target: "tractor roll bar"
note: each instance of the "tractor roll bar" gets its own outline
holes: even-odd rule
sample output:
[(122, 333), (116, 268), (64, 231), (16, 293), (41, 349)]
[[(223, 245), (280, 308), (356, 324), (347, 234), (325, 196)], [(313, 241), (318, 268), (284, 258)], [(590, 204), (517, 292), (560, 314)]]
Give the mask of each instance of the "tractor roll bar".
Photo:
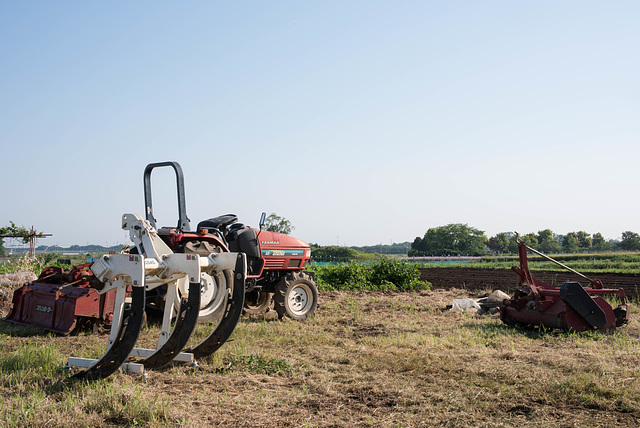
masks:
[(173, 168), (176, 174), (178, 209), (178, 224), (177, 229), (181, 231), (191, 231), (190, 221), (186, 213), (186, 203), (183, 172), (179, 163), (172, 161), (165, 162), (153, 163), (147, 165), (144, 172), (144, 188), (145, 210), (146, 221), (149, 221), (153, 228), (157, 230), (156, 221), (153, 215), (152, 203), (151, 180), (151, 173), (154, 168), (169, 166)]

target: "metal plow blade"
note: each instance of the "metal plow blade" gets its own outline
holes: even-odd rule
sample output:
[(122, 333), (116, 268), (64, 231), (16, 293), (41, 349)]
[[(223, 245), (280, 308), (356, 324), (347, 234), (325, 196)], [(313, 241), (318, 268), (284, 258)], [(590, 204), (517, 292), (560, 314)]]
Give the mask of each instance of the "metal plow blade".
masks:
[[(141, 287), (134, 287), (131, 293), (131, 303), (126, 303), (122, 305), (121, 309), (123, 313), (122, 319), (119, 325), (112, 325), (113, 338), (109, 343), (107, 350), (103, 356), (98, 360), (85, 359), (79, 358), (70, 358), (66, 367), (87, 367), (87, 369), (78, 373), (72, 377), (93, 380), (104, 378), (110, 375), (120, 368), (129, 356), (137, 340), (143, 324), (145, 301), (145, 290)], [(129, 370), (133, 372), (143, 373), (142, 367), (132, 365)]]
[[(135, 348), (132, 353), (132, 356), (137, 356), (146, 357), (142, 364), (148, 368), (159, 368), (165, 366), (175, 359), (177, 361), (189, 362), (194, 365), (196, 364), (193, 355), (181, 352), (186, 345), (196, 325), (200, 306), (201, 292), (199, 283), (191, 282), (189, 284), (188, 298), (182, 298), (179, 305), (175, 323), (168, 336), (169, 327), (163, 322), (163, 328), (158, 343), (158, 348), (154, 351)], [(173, 313), (173, 304), (172, 300), (167, 300), (165, 304), (163, 320), (169, 319)], [(175, 295), (170, 286), (168, 295)]]
[[(142, 327), (144, 318), (145, 296), (144, 282), (145, 274), (144, 258), (137, 255), (114, 255), (112, 256), (103, 256), (102, 263), (95, 263), (91, 268), (93, 272), (106, 286), (99, 293), (103, 293), (116, 288), (114, 313), (109, 341), (106, 351), (100, 359), (96, 360), (81, 358), (70, 358), (65, 368), (78, 367), (87, 368), (72, 377), (92, 380), (105, 378), (120, 368), (130, 354), (135, 345)], [(127, 290), (131, 286), (130, 302), (127, 302)]]
[(247, 263), (245, 254), (237, 252), (233, 278), (233, 284), (227, 283), (227, 290), (229, 297), (226, 303), (222, 317), (219, 323), (209, 335), (199, 343), (186, 351), (193, 354), (197, 358), (202, 358), (212, 354), (220, 348), (225, 343), (232, 333), (241, 316), (244, 303), (245, 291), (245, 283), (247, 268)]
[[(159, 368), (173, 361), (189, 362), (196, 366), (195, 359), (209, 355), (221, 347), (232, 333), (240, 318), (244, 300), (244, 283), (246, 279), (246, 256), (242, 253), (220, 253), (202, 257), (191, 254), (166, 254), (159, 263), (155, 258), (145, 258), (140, 255), (123, 255), (103, 256), (91, 268), (97, 278), (105, 284), (100, 294), (115, 289), (116, 293), (112, 326), (108, 345), (104, 355), (100, 359), (70, 358), (66, 368), (81, 367), (85, 369), (72, 377), (93, 380), (107, 377), (120, 368), (129, 372), (145, 375), (145, 368)], [(220, 322), (203, 341), (190, 350), (182, 352), (194, 330), (200, 309), (201, 283), (194, 281), (200, 277), (201, 272), (225, 272), (230, 279), (220, 292), (228, 295), (224, 307), (224, 313)], [(155, 349), (134, 348), (144, 322), (145, 291), (167, 283), (168, 291), (164, 309), (162, 330)], [(145, 358), (141, 363), (125, 362), (129, 356)], [(188, 283), (188, 288), (181, 287), (181, 283)]]

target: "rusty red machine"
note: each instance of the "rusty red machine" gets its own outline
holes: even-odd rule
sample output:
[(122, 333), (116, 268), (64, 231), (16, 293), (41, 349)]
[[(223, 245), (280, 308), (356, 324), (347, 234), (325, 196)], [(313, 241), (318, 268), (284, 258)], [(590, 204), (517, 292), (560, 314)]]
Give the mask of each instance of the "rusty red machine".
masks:
[(66, 271), (59, 267), (50, 266), (45, 268), (36, 280), (18, 289), (14, 293), (12, 309), (8, 316), (7, 320), (21, 324), (37, 326), (54, 332), (63, 335), (69, 334), (78, 325), (85, 325), (95, 326), (97, 330), (102, 325), (110, 325), (112, 321), (115, 296), (114, 290), (102, 294), (98, 293), (99, 285), (90, 268), (92, 263), (73, 266), (70, 271)]
[[(561, 329), (575, 331), (587, 331), (591, 330), (611, 332), (627, 322), (628, 306), (623, 289), (606, 289), (600, 280), (588, 277), (519, 241), (519, 258), (520, 266), (511, 268), (518, 274), (519, 278), (513, 297), (504, 301), (500, 309), (500, 315), (503, 322), (508, 325), (543, 326), (553, 329)], [(566, 282), (558, 288), (533, 278), (528, 266), (527, 250), (538, 255), (581, 277), (589, 282), (589, 287), (584, 287), (578, 282)], [(604, 299), (605, 295), (616, 296), (620, 303), (615, 309)]]

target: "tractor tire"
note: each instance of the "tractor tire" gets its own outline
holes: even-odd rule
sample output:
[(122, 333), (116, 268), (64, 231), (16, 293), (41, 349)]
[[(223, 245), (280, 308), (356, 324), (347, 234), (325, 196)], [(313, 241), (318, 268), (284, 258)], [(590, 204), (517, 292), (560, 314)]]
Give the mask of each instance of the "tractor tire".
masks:
[[(197, 324), (214, 323), (221, 318), (225, 311), (225, 300), (228, 293), (224, 294), (228, 284), (233, 284), (233, 272), (226, 270), (216, 275), (201, 273), (201, 304)], [(149, 292), (150, 296), (146, 300), (146, 311), (151, 318), (158, 320), (162, 320), (164, 307), (164, 303), (166, 296), (166, 286), (162, 286)], [(183, 296), (178, 292), (176, 299), (180, 300)], [(177, 309), (174, 307), (173, 316), (177, 316)]]
[(288, 274), (277, 284), (274, 296), (274, 308), (280, 318), (287, 317), (299, 321), (304, 320), (313, 315), (317, 307), (318, 299), (318, 292), (316, 284), (309, 275), (303, 272), (294, 272)]
[(273, 293), (271, 293), (260, 291), (253, 291), (246, 293), (243, 311), (243, 315), (256, 316), (264, 316), (268, 311), (274, 307)]
[[(217, 324), (222, 318), (226, 311), (226, 300), (228, 296), (228, 290), (233, 284), (233, 272), (228, 269), (216, 275), (201, 273), (201, 305), (197, 322), (199, 324), (212, 323)], [(217, 253), (223, 251), (218, 247), (212, 245), (205, 241), (190, 241), (177, 249), (176, 252), (180, 253), (197, 254), (204, 257), (211, 253)]]
[[(198, 324), (213, 323), (217, 323), (222, 317), (225, 312), (227, 284), (233, 284), (233, 271), (225, 271), (213, 276), (203, 273), (201, 276), (201, 306), (197, 322)], [(148, 292), (146, 300), (146, 311), (152, 318), (161, 320), (163, 315), (164, 308), (164, 304), (166, 297), (166, 284)], [(197, 254), (204, 257), (210, 253), (222, 252), (220, 248), (212, 245), (205, 241), (191, 241), (177, 248), (175, 253), (182, 253)], [(138, 250), (135, 246), (130, 249), (130, 254), (138, 254)], [(176, 297), (178, 301), (183, 297), (178, 294)], [(174, 317), (178, 311), (174, 309)]]
[(213, 276), (206, 274), (202, 274), (203, 278), (201, 284), (202, 296), (210, 295), (211, 280), (215, 285), (216, 291), (215, 295), (223, 294), (219, 297), (210, 298), (207, 302), (202, 302), (197, 322), (198, 324), (211, 323), (217, 323), (223, 316), (226, 311), (226, 303), (228, 296), (227, 289), (233, 285), (233, 271), (227, 270), (223, 270), (220, 274)]

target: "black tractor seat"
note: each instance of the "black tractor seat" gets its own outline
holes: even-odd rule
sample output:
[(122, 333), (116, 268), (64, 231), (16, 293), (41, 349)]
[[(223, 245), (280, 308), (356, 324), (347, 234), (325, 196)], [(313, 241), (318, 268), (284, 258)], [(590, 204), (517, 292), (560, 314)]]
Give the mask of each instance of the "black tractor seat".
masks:
[(197, 226), (197, 230), (204, 229), (214, 229), (223, 230), (230, 225), (235, 223), (238, 221), (238, 217), (234, 214), (227, 214), (201, 221)]

